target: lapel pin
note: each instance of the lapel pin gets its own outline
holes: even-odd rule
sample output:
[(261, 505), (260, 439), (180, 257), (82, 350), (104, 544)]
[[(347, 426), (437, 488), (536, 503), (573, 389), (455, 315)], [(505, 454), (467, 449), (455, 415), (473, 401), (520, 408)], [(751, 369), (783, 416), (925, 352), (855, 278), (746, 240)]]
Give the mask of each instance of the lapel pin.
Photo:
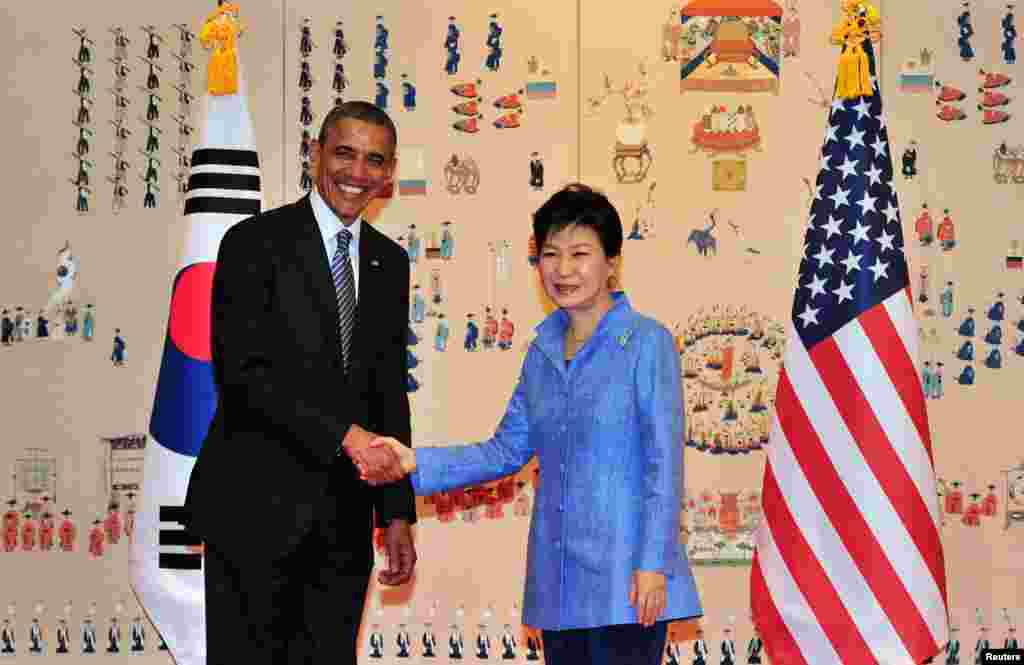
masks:
[(370, 262), (371, 267), (378, 267), (381, 265), (380, 264), (379, 260), (373, 259), (371, 259)]

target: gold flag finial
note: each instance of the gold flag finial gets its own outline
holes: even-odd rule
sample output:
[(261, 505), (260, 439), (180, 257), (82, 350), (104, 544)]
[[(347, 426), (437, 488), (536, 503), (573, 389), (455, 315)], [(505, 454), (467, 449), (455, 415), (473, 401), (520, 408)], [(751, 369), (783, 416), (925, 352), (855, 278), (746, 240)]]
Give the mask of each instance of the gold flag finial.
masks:
[(841, 0), (842, 18), (832, 31), (831, 43), (841, 46), (841, 50), (837, 74), (836, 96), (842, 99), (873, 96), (874, 90), (870, 71), (872, 47), (870, 42), (877, 42), (881, 36), (881, 21), (879, 12), (875, 6), (862, 0)]
[(208, 77), (207, 90), (212, 95), (229, 95), (238, 93), (238, 66), (237, 41), (244, 31), (244, 26), (240, 17), (240, 9), (237, 4), (220, 0), (217, 7), (206, 19), (199, 35), (200, 42), (211, 54), (208, 66)]

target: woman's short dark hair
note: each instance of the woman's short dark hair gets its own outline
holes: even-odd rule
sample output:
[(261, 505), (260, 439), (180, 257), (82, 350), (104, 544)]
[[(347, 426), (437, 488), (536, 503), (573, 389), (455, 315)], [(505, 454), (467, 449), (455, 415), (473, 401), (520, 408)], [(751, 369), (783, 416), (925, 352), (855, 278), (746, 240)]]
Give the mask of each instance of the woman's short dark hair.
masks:
[(543, 246), (549, 236), (557, 233), (570, 226), (576, 225), (593, 229), (599, 238), (605, 255), (609, 258), (617, 257), (621, 251), (623, 240), (623, 229), (621, 220), (616, 209), (605, 195), (581, 183), (573, 183), (566, 186), (551, 196), (533, 215), (533, 230), (538, 253), (543, 251)]

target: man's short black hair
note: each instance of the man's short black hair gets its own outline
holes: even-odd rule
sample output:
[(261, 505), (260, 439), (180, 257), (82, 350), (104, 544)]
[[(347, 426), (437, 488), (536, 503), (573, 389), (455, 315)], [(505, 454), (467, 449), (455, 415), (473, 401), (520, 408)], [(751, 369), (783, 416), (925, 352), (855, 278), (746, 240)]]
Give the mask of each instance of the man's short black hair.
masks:
[(318, 142), (321, 146), (326, 143), (328, 130), (344, 119), (352, 119), (383, 127), (387, 129), (391, 137), (393, 150), (397, 145), (397, 128), (388, 114), (381, 108), (369, 102), (358, 100), (351, 100), (335, 106), (326, 115), (321, 126), (318, 137)]
[(552, 195), (533, 215), (533, 228), (537, 251), (541, 252), (548, 237), (561, 231), (570, 226), (577, 225), (593, 229), (599, 237), (605, 256), (612, 259), (620, 254), (623, 241), (623, 229), (620, 217), (614, 206), (605, 195), (581, 183), (572, 183)]

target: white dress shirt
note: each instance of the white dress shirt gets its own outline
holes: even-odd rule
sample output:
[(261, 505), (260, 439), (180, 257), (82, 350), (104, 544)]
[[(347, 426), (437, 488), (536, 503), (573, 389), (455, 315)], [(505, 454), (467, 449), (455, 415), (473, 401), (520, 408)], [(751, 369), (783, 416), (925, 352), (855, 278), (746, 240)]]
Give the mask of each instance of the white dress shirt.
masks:
[[(338, 245), (337, 236), (344, 225), (339, 218), (323, 199), (315, 187), (311, 190), (310, 201), (325, 247), (329, 271)], [(358, 301), (359, 287), (359, 243), (362, 219), (358, 218), (347, 227), (352, 235), (349, 246), (349, 258), (353, 273), (355, 293)]]

